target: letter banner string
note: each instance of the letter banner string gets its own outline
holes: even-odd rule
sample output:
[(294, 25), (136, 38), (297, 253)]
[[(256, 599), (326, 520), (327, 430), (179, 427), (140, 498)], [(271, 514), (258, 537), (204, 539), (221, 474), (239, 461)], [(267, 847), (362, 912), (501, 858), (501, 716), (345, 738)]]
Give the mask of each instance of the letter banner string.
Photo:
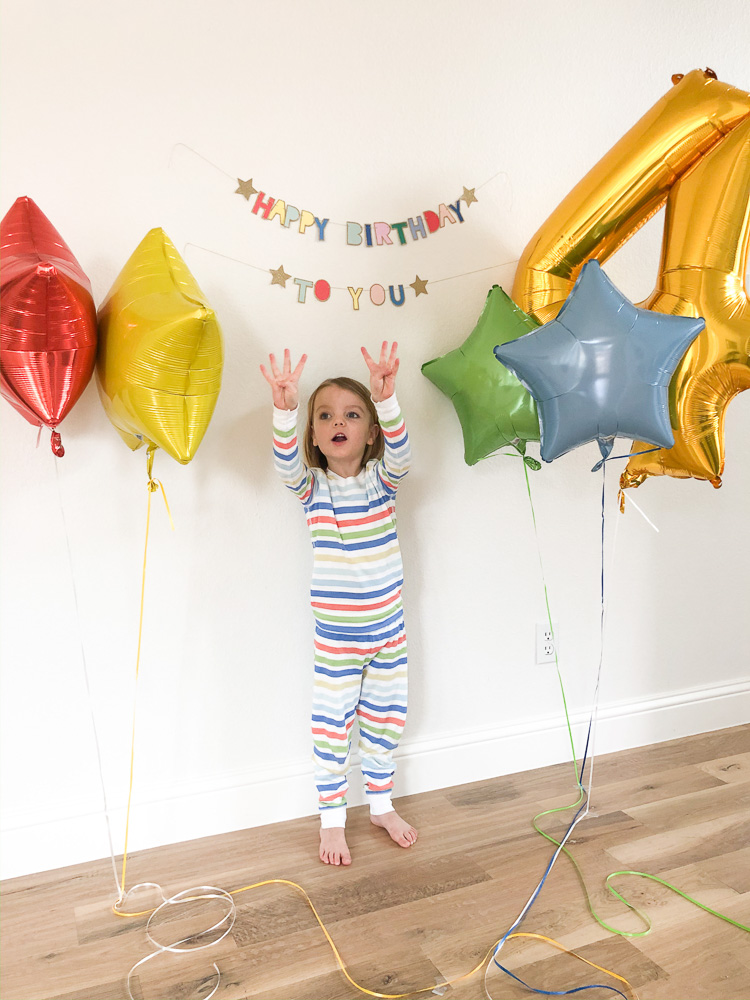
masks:
[[(307, 291), (312, 288), (315, 299), (320, 302), (325, 302), (330, 299), (332, 291), (347, 292), (354, 311), (359, 311), (364, 288), (351, 286), (335, 286), (322, 279), (315, 282), (295, 278), (294, 283), (298, 286), (297, 303), (304, 304), (313, 298), (307, 296)], [(271, 285), (277, 284), (286, 289), (286, 282), (291, 276), (284, 271), (282, 266), (276, 270), (259, 266), (249, 262), (188, 241), (183, 248), (183, 256), (187, 256), (188, 249), (199, 250), (224, 259), (272, 276)], [(514, 265), (518, 262), (517, 258), (488, 266), (435, 279), (422, 279), (417, 275), (414, 282), (407, 286), (412, 288), (416, 297), (422, 294), (428, 294), (427, 283), (433, 285), (488, 271), (494, 271)], [(388, 286), (388, 293), (383, 285), (376, 283), (370, 286), (368, 293), (369, 301), (374, 305), (383, 305), (388, 299), (393, 305), (402, 306), (406, 300), (403, 284)], [(277, 271), (281, 273), (277, 279)]]
[(443, 229), (446, 224), (463, 224), (466, 210), (479, 200), (474, 193), (505, 172), (499, 171), (482, 183), (471, 188), (463, 186), (462, 194), (453, 201), (441, 202), (435, 209), (427, 209), (396, 222), (381, 222), (333, 221), (307, 209), (300, 209), (283, 199), (272, 197), (255, 185), (252, 178), (244, 180), (231, 174), (185, 143), (176, 143), (170, 152), (169, 165), (177, 148), (185, 149), (208, 164), (238, 186), (233, 192), (241, 196), (248, 205), (252, 205), (251, 214), (266, 221), (278, 220), (280, 226), (289, 230), (293, 228), (302, 236), (309, 230), (321, 242), (326, 241), (326, 231), (329, 225), (340, 228), (347, 246), (370, 247), (405, 245), (423, 240)]
[[(402, 246), (419, 241), (444, 229), (447, 223), (460, 225), (469, 206), (479, 200), (475, 193), (500, 176), (508, 176), (502, 171), (498, 171), (484, 182), (471, 188), (463, 186), (463, 193), (454, 202), (440, 203), (435, 210), (425, 210), (400, 222), (336, 222), (305, 209), (301, 210), (281, 199), (275, 199), (254, 186), (253, 180), (235, 179), (239, 185), (234, 192), (253, 204), (252, 214), (269, 221), (277, 219), (283, 228), (290, 229), (293, 223), (297, 232), (303, 235), (308, 231), (316, 234), (318, 242), (325, 242), (328, 226), (338, 227), (345, 231), (346, 246)], [(359, 312), (361, 301), (368, 301), (375, 306), (382, 306), (387, 302), (396, 307), (403, 306), (407, 300), (428, 294), (427, 285), (516, 263), (516, 259), (498, 265), (431, 280), (416, 274), (412, 282), (373, 282), (364, 296), (365, 288), (356, 284), (336, 286), (326, 279), (294, 276), (281, 264), (277, 267), (263, 267), (222, 254), (204, 247), (199, 248), (271, 275), (270, 283), (286, 290), (288, 281), (292, 282), (298, 303), (303, 305), (314, 300), (321, 303), (329, 301), (332, 291), (346, 293), (345, 299), (355, 312)], [(170, 154), (170, 166), (176, 149), (185, 149), (234, 182), (235, 177), (186, 144), (177, 142)], [(189, 242), (186, 246), (197, 246)]]

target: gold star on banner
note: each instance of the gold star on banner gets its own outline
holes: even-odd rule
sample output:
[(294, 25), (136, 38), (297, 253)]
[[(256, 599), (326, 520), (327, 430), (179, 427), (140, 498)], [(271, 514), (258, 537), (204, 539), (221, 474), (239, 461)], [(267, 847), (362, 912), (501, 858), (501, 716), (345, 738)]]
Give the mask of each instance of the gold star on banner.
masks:
[(283, 264), (277, 269), (269, 269), (269, 270), (273, 277), (272, 277), (271, 285), (277, 284), (285, 288), (285, 282), (292, 276), (284, 271)]
[(464, 200), (467, 207), (473, 202), (477, 202), (478, 200), (475, 195), (475, 188), (468, 189), (464, 185), (463, 191), (462, 200)]
[(422, 279), (416, 276), (414, 282), (410, 283), (410, 287), (414, 289), (416, 297), (417, 296), (423, 293), (428, 295), (426, 287), (429, 279)]
[(257, 189), (253, 185), (252, 179), (245, 181), (237, 178), (239, 185), (235, 192), (241, 194), (248, 201), (251, 195), (257, 193)]

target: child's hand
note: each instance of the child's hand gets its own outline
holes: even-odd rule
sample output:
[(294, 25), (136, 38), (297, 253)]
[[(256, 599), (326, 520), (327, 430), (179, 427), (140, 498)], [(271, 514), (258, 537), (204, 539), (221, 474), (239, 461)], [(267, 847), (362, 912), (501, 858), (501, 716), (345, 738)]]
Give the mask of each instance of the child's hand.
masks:
[(274, 354), (269, 355), (272, 374), (269, 373), (263, 364), (259, 366), (264, 377), (271, 387), (274, 405), (279, 409), (293, 410), (297, 407), (299, 398), (298, 383), (308, 356), (304, 353), (293, 372), (291, 368), (290, 351), (285, 348), (284, 355), (283, 369), (280, 371), (276, 363), (276, 359)]
[(398, 342), (393, 342), (389, 356), (388, 349), (388, 342), (384, 341), (381, 348), (380, 359), (376, 364), (363, 346), (361, 350), (370, 372), (370, 381), (371, 395), (374, 402), (381, 402), (391, 397), (395, 390), (395, 380), (399, 365), (399, 360), (397, 356)]

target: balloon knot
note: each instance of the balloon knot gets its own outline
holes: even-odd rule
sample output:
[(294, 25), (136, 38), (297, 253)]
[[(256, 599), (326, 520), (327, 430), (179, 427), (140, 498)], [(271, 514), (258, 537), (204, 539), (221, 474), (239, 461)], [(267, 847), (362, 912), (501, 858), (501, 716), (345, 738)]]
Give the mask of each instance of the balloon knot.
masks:
[(527, 467), (535, 471), (539, 471), (541, 468), (541, 463), (537, 460), (530, 456), (524, 456), (523, 460)]
[(51, 438), (51, 448), (56, 457), (64, 457), (65, 451), (61, 441), (61, 435), (56, 431), (52, 431)]
[(159, 487), (159, 482), (152, 478), (148, 480), (148, 490), (153, 493), (158, 491)]

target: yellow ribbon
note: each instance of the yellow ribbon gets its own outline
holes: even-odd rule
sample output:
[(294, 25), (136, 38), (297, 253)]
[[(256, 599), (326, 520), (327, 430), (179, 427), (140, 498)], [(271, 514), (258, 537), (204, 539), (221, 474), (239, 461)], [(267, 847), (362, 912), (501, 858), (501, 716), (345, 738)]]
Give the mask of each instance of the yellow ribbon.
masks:
[[(261, 887), (274, 884), (290, 886), (300, 892), (309, 906), (333, 953), (340, 970), (351, 985), (364, 994), (383, 1000), (400, 1000), (417, 994), (433, 992), (437, 985), (441, 987), (452, 985), (470, 977), (479, 971), (489, 960), (502, 939), (498, 939), (488, 950), (482, 960), (468, 972), (449, 980), (417, 989), (401, 994), (388, 994), (370, 990), (356, 982), (350, 975), (339, 951), (307, 892), (298, 884), (292, 881), (283, 879), (267, 879), (229, 892), (232, 896)], [(554, 940), (539, 934), (522, 932), (514, 932), (506, 939), (525, 937), (547, 942), (559, 950), (612, 977), (626, 986), (635, 1000), (639, 1000), (638, 995), (628, 980), (587, 959)], [(137, 912), (129, 913), (119, 910), (116, 903), (112, 910), (117, 916), (132, 918), (147, 916), (154, 912), (154, 908)], [(187, 897), (185, 901), (190, 901), (191, 897)]]
[[(153, 478), (153, 466), (155, 446), (150, 446), (147, 451), (148, 499), (142, 575), (137, 651), (135, 675), (136, 693), (139, 675), (141, 652), (145, 596), (146, 571), (151, 510), (151, 498), (153, 493), (161, 489), (171, 529), (175, 529), (163, 484)], [(125, 880), (127, 861), (130, 816), (133, 786), (137, 697), (134, 697), (131, 740), (129, 787), (120, 889), (120, 898), (114, 908), (115, 912), (119, 912), (116, 908), (123, 900), (125, 893)]]

